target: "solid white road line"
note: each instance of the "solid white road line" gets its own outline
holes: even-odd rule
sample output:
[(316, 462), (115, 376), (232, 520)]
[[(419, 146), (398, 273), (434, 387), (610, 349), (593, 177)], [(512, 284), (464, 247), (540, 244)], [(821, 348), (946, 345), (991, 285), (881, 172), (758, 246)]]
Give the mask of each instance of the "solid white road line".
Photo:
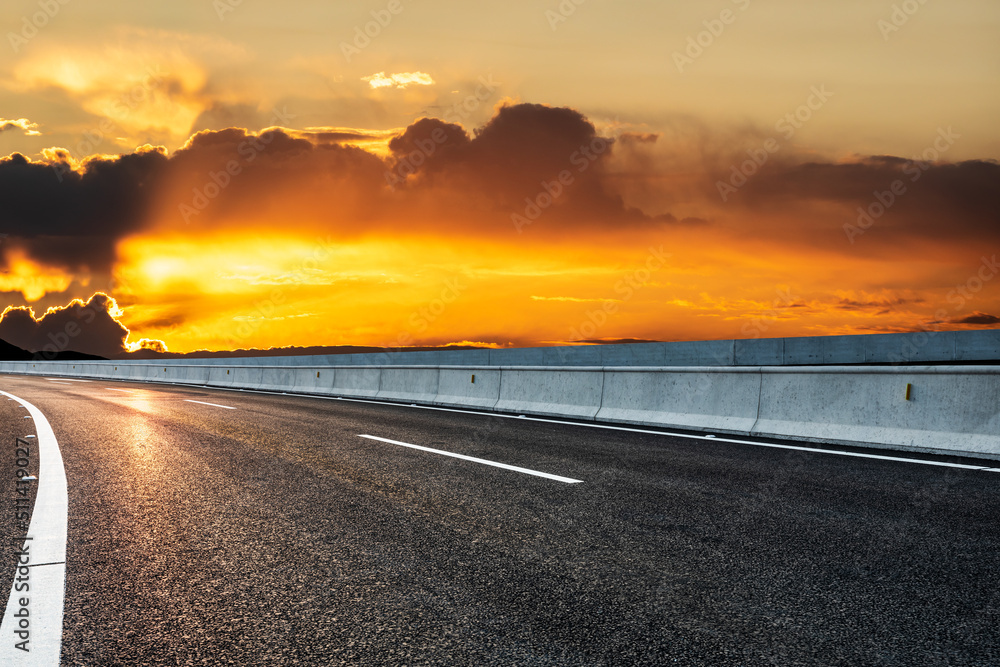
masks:
[(129, 390), (120, 389), (114, 388), (106, 388), (104, 389), (115, 391), (126, 393), (134, 393), (133, 391)]
[(232, 410), (236, 410), (237, 408), (229, 406), (222, 405), (200, 401), (185, 399), (185, 402), (197, 403), (199, 404), (228, 409)]
[(93, 381), (87, 380), (68, 378), (41, 378), (53, 382), (76, 382), (89, 383)]
[(423, 451), (460, 459), (509, 470), (571, 484), (582, 483), (582, 480), (578, 480), (524, 468), (487, 460), (430, 448), (374, 436), (359, 434), (359, 437)]
[(60, 384), (68, 386), (75, 386), (68, 382), (52, 381), (52, 384)]
[[(0, 391), (4, 395), (17, 401), (31, 413), (37, 433), (38, 483), (35, 503), (24, 546), (27, 551), (27, 567), (16, 568), (14, 581), (0, 628), (0, 665), (56, 666), (60, 662), (64, 600), (68, 497), (66, 477), (59, 447), (49, 422), (35, 406), (9, 393)], [(14, 647), (23, 639), (14, 633), (23, 631), (23, 616), (16, 617), (22, 610), (21, 599), (27, 599), (29, 653)], [(18, 584), (29, 584), (29, 590), (17, 590)]]

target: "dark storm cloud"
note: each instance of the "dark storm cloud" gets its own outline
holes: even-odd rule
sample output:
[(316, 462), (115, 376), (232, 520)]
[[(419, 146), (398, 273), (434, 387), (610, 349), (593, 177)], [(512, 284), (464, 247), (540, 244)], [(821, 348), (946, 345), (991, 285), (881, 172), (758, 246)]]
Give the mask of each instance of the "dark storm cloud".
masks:
[(986, 326), (1000, 324), (1000, 317), (981, 312), (976, 312), (971, 315), (958, 319), (952, 320), (952, 323), (961, 324), (979, 325)]
[(1000, 164), (990, 161), (973, 160), (956, 163), (927, 163), (889, 156), (876, 156), (849, 163), (810, 163), (761, 169), (732, 200), (754, 208), (772, 211), (797, 202), (822, 201), (843, 204), (850, 214), (848, 221), (884, 240), (977, 241), (992, 243), (1000, 242)]
[(87, 267), (93, 270), (108, 270), (113, 259), (113, 245), (117, 239), (140, 228), (147, 214), (158, 177), (167, 164), (167, 158), (157, 151), (144, 151), (114, 158), (89, 160), (81, 172), (73, 171), (65, 161), (51, 164), (30, 162), (22, 155), (16, 153), (0, 162), (0, 230), (9, 235), (10, 245), (21, 248), (37, 261), (71, 270)]
[(498, 222), (509, 229), (511, 215), (531, 223), (544, 216), (548, 227), (587, 224), (601, 224), (614, 228), (622, 223), (660, 224), (675, 221), (671, 216), (652, 217), (626, 205), (610, 184), (605, 165), (616, 141), (598, 135), (595, 127), (578, 111), (535, 104), (501, 106), (494, 117), (471, 137), (460, 126), (433, 119), (420, 120), (390, 144), (394, 160), (392, 184), (418, 191), (439, 189), (467, 193), (473, 208), (485, 223)]
[(418, 120), (389, 142), (389, 162), (357, 147), (325, 142), (324, 137), (275, 129), (256, 135), (237, 128), (198, 133), (171, 157), (169, 191), (180, 197), (172, 204), (181, 209), (184, 220), (208, 227), (293, 215), (304, 229), (321, 223), (329, 231), (350, 235), (385, 229), (409, 232), (511, 234), (513, 216), (540, 217), (544, 209), (545, 225), (538, 228), (555, 232), (586, 225), (616, 230), (623, 224), (658, 224), (674, 222), (671, 216), (650, 217), (626, 205), (610, 184), (605, 165), (615, 142), (599, 136), (591, 122), (572, 109), (523, 104), (501, 107), (491, 121), (471, 135), (461, 126), (430, 117)]
[(53, 358), (56, 352), (72, 351), (112, 358), (120, 357), (126, 353), (124, 344), (129, 330), (113, 318), (114, 302), (107, 296), (97, 292), (85, 303), (77, 299), (64, 307), (51, 309), (36, 320), (29, 308), (8, 308), (0, 319), (0, 339), (35, 353), (39, 359)]
[(201, 228), (251, 221), (285, 222), (292, 215), (304, 230), (316, 226), (316, 220), (331, 220), (333, 216), (354, 215), (350, 230), (359, 232), (356, 219), (370, 217), (381, 209), (385, 186), (385, 163), (375, 155), (354, 146), (332, 143), (305, 133), (273, 129), (258, 133), (232, 128), (221, 131), (199, 133), (172, 156), (160, 203), (162, 210), (186, 223), (197, 222)]

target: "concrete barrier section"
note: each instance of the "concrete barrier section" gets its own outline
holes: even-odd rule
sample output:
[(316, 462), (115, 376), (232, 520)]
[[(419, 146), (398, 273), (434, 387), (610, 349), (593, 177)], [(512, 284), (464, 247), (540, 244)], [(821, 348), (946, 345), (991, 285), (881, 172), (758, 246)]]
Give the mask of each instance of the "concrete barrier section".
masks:
[(926, 331), (906, 334), (887, 334), (866, 337), (866, 363), (920, 363), (936, 361), (954, 361), (956, 354), (957, 337), (955, 332), (943, 332)]
[(636, 344), (618, 344), (600, 345), (601, 357), (600, 365), (606, 367), (616, 367), (625, 366), (648, 367), (654, 366), (660, 367), (665, 365), (665, 343), (640, 343)]
[(760, 378), (759, 369), (747, 368), (725, 369), (706, 367), (705, 368), (673, 369), (666, 373), (661, 369), (608, 369), (605, 376), (602, 406), (596, 417), (600, 421), (667, 426), (732, 434), (749, 434), (757, 418)]
[(540, 365), (547, 366), (590, 366), (597, 367), (602, 366), (602, 350), (600, 345), (585, 345), (583, 346), (558, 346), (542, 348), (542, 361)]
[(849, 368), (833, 369), (820, 367), (797, 369), (763, 368), (759, 417), (752, 434), (828, 443), (862, 444), (916, 451), (966, 453), (1000, 459), (1000, 367), (929, 367), (862, 369)]
[[(787, 338), (783, 340), (782, 363), (792, 365), (816, 365), (824, 363), (824, 357), (825, 351), (823, 346), (816, 344), (807, 338)], [(864, 348), (860, 346), (860, 361), (864, 362)]]
[(534, 368), (516, 367), (501, 369), (500, 397), (495, 407), (496, 411), (516, 413), (594, 419), (600, 409), (604, 375), (603, 369), (597, 368), (572, 369), (560, 367)]
[(963, 332), (963, 336), (956, 341), (956, 361), (1000, 360), (1000, 329), (988, 329), (971, 332)]
[(168, 368), (169, 365), (163, 366), (152, 364), (143, 364), (135, 366), (134, 375), (134, 379), (142, 381), (147, 381), (156, 382), (166, 375), (164, 368)]
[(306, 379), (309, 369), (302, 369), (291, 366), (276, 366), (265, 368), (263, 373), (261, 383), (257, 388), (264, 391), (283, 392), (292, 392), (297, 390), (296, 387), (297, 383), (304, 383)]
[(731, 366), (736, 364), (735, 347), (735, 340), (720, 340), (718, 341), (693, 341), (669, 343), (664, 343), (664, 349), (663, 366), (672, 367), (682, 366), (686, 367), (715, 366)]
[[(293, 384), (291, 390), (281, 389), (280, 391), (321, 395), (333, 395), (337, 370), (331, 367), (314, 367), (302, 367), (291, 369), (291, 380)], [(269, 371), (265, 369), (265, 385), (269, 375)]]
[(234, 380), (233, 387), (244, 389), (257, 389), (262, 385), (264, 370), (262, 367), (236, 367), (232, 369)]
[(93, 377), (103, 379), (110, 379), (114, 377), (114, 365), (102, 363), (89, 364), (88, 372)]
[(209, 370), (209, 377), (206, 383), (208, 386), (219, 387), (233, 387), (234, 378), (232, 367), (213, 366)]
[(545, 353), (545, 348), (508, 348), (504, 349), (491, 349), (489, 352), (489, 365), (498, 367), (509, 366), (545, 366), (543, 362)]
[(734, 341), (735, 366), (749, 366), (782, 365), (784, 358), (784, 339), (747, 339)]
[(380, 367), (336, 367), (334, 381), (331, 393), (335, 395), (363, 398), (373, 398), (377, 396), (380, 384), (381, 371)]
[(387, 400), (412, 402), (417, 403), (434, 403), (438, 394), (438, 378), (439, 370), (435, 367), (421, 368), (394, 368), (390, 367), (382, 369), (380, 388), (376, 398)]
[(439, 370), (438, 392), (433, 402), (435, 405), (484, 409), (491, 410), (495, 408), (500, 395), (501, 371), (496, 369), (470, 368), (443, 368)]
[(166, 381), (180, 384), (205, 385), (208, 380), (208, 367), (204, 366), (182, 365), (169, 365), (171, 366), (161, 367), (167, 369), (163, 376)]

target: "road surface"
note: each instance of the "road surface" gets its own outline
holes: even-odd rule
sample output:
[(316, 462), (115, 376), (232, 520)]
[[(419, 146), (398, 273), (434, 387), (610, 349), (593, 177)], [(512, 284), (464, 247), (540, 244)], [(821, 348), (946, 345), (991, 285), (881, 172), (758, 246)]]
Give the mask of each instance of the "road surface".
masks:
[[(1000, 665), (1000, 474), (992, 471), (917, 462), (819, 453), (710, 439), (367, 402), (143, 384), (0, 375), (0, 389), (37, 407), (51, 425), (64, 462), (68, 502), (61, 663), (69, 665)], [(16, 536), (14, 437), (37, 433), (19, 402), (0, 400), (0, 419), (8, 460), (0, 470), (0, 530)], [(0, 602), (6, 603), (16, 566), (12, 542), (0, 572)]]

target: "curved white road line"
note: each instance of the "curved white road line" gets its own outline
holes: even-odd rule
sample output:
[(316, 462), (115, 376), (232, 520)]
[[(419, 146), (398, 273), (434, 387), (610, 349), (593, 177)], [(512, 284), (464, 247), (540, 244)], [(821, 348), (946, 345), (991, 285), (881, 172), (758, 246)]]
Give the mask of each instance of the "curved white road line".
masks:
[[(66, 477), (59, 447), (51, 427), (44, 415), (34, 405), (1, 390), (0, 394), (15, 400), (28, 410), (35, 423), (37, 450), (31, 454), (38, 459), (38, 488), (27, 535), (32, 539), (26, 541), (29, 565), (27, 574), (30, 591), (16, 591), (18, 574), (15, 569), (15, 579), (0, 628), (0, 665), (58, 666), (60, 661), (64, 602), (68, 498)], [(29, 641), (26, 652), (14, 646), (23, 640), (14, 633), (21, 630), (16, 613), (22, 613), (21, 598), (28, 598)]]

